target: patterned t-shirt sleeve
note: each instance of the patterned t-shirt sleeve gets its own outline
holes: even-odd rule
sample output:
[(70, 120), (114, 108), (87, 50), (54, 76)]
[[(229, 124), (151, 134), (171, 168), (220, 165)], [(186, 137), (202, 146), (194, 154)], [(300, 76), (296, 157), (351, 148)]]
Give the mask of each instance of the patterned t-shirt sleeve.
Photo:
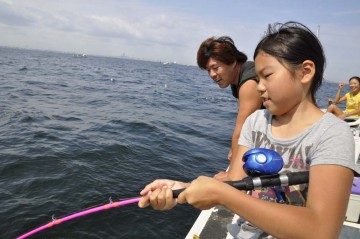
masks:
[(327, 164), (340, 165), (351, 169), (358, 173), (359, 173), (359, 169), (355, 166), (355, 147), (354, 138), (350, 129), (346, 122), (339, 119), (332, 115), (331, 119), (324, 123), (317, 133), (321, 135), (320, 139), (317, 143), (316, 147), (313, 147), (314, 152), (310, 165), (312, 166), (316, 165)]

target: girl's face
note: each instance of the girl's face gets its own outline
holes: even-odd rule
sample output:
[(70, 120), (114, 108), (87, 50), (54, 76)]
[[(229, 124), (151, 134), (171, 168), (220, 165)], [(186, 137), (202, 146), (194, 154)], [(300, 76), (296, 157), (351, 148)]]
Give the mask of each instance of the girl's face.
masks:
[(274, 57), (262, 51), (260, 51), (255, 59), (255, 69), (259, 82), (257, 87), (264, 106), (274, 115), (282, 115), (288, 112), (299, 104), (303, 98), (303, 87), (300, 82), (297, 72), (293, 73), (291, 72)]
[(210, 57), (206, 65), (210, 78), (214, 80), (214, 82), (218, 84), (220, 88), (225, 88), (229, 86), (231, 84), (235, 84), (237, 83), (236, 74), (236, 62), (230, 65), (228, 65), (222, 62)]
[(349, 82), (349, 86), (351, 90), (351, 92), (355, 94), (359, 92), (360, 90), (360, 84), (358, 80), (356, 79), (351, 79)]

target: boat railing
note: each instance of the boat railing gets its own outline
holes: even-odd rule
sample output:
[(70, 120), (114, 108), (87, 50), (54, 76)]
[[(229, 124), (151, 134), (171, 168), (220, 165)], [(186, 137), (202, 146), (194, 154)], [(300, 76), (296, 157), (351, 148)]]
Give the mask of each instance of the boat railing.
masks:
[(360, 117), (349, 117), (344, 119), (348, 124), (350, 127), (352, 131), (354, 136), (359, 137), (360, 137)]

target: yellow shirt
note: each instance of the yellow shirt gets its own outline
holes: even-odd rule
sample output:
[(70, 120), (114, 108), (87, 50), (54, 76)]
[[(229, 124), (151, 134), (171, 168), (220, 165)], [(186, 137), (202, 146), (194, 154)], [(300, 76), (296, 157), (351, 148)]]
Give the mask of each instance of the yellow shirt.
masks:
[[(345, 112), (351, 112), (355, 110), (359, 109), (360, 103), (360, 93), (356, 94), (355, 96), (350, 92), (345, 94), (346, 100), (346, 107)], [(360, 114), (356, 114), (358, 115), (351, 115), (354, 116), (360, 116)]]

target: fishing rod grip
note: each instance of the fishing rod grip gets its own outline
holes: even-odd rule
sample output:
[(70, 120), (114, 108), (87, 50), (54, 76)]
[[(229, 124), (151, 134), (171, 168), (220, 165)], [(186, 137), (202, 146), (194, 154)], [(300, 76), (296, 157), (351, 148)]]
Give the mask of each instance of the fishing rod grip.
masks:
[(289, 179), (289, 185), (293, 185), (304, 184), (309, 183), (309, 171), (301, 171), (303, 172), (290, 173), (292, 174), (288, 173), (287, 175)]
[[(303, 171), (301, 172), (297, 172), (281, 174), (268, 175), (264, 175), (257, 177), (247, 177), (241, 180), (237, 181), (228, 181), (224, 182), (234, 187), (237, 189), (247, 191), (262, 188), (278, 186), (288, 186), (295, 185), (304, 184), (309, 182), (309, 171)], [(184, 188), (181, 189), (173, 190), (173, 198), (177, 198), (180, 193), (186, 189)]]
[(173, 198), (177, 198), (181, 192), (182, 192), (187, 188), (183, 188), (181, 189), (173, 190)]
[[(240, 190), (244, 190), (243, 187), (239, 187), (239, 188), (233, 185), (235, 185), (235, 183), (237, 183), (236, 185), (243, 183), (245, 182), (241, 182), (244, 180), (239, 180), (241, 181), (226, 181), (224, 182), (232, 186), (239, 189)], [(180, 188), (182, 189), (173, 190), (173, 198), (178, 198), (179, 194), (183, 192), (186, 188)]]
[(303, 171), (301, 172), (297, 172), (280, 174), (268, 175), (264, 175), (256, 177), (247, 177), (241, 180), (237, 181), (226, 182), (230, 185), (238, 189), (247, 191), (262, 188), (278, 186), (287, 186), (303, 184), (309, 182), (309, 171)]

